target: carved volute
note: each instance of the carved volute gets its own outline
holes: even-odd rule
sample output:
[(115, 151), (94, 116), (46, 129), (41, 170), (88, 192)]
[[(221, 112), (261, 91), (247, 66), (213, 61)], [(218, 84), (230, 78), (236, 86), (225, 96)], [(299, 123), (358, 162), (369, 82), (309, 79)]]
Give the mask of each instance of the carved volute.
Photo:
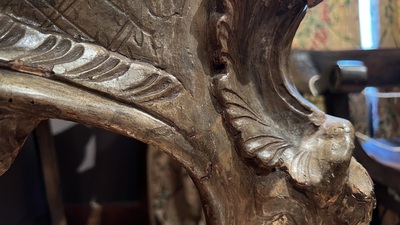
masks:
[(349, 122), (326, 115), (303, 99), (290, 84), (289, 57), (293, 36), (308, 7), (318, 4), (318, 0), (178, 0), (14, 0), (0, 4), (0, 169), (3, 174), (9, 167), (27, 136), (42, 119), (55, 118), (70, 120), (110, 130), (142, 141), (155, 146), (178, 160), (189, 173), (199, 191), (208, 224), (368, 224), (374, 204), (371, 180), (366, 172), (352, 157), (354, 130)]

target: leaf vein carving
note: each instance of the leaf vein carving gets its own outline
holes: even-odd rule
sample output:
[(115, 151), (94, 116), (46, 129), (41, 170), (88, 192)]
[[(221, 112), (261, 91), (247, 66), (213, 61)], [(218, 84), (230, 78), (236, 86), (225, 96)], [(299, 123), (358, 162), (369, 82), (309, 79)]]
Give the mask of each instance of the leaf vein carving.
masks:
[[(78, 43), (61, 35), (50, 34), (46, 34), (15, 21), (7, 16), (0, 14), (0, 24), (5, 25), (0, 28), (3, 34), (0, 38), (0, 58), (10, 62), (15, 62), (11, 68), (16, 69), (15, 65), (27, 68), (49, 68), (54, 74), (53, 78), (58, 79), (64, 79), (77, 84), (106, 93), (122, 101), (127, 101), (131, 103), (151, 103), (155, 101), (163, 101), (176, 98), (184, 89), (180, 81), (170, 74), (148, 63), (129, 59), (116, 53), (111, 52), (100, 46), (90, 43)], [(20, 72), (30, 72), (25, 69)], [(5, 27), (9, 29), (2, 29)]]

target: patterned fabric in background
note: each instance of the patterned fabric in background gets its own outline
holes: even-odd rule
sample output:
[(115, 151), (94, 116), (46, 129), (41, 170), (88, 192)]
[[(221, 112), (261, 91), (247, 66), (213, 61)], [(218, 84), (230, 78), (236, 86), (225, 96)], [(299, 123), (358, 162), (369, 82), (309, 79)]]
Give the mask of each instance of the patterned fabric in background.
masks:
[[(400, 0), (381, 0), (380, 13), (381, 24), (380, 45), (381, 48), (400, 48)], [(400, 136), (400, 98), (379, 98), (378, 113), (380, 118), (379, 123), (379, 128), (375, 135), (376, 137), (383, 138), (389, 138), (396, 137)], [(380, 88), (379, 91), (384, 92), (400, 92), (400, 87), (393, 88)]]
[[(329, 1), (325, 1), (316, 7), (309, 10), (300, 26), (293, 42), (292, 48), (295, 49), (323, 51), (326, 50), (351, 50), (360, 48), (360, 35), (358, 11), (358, 1), (354, 0), (333, 0)], [(351, 106), (355, 105), (358, 107), (351, 107), (352, 114), (353, 115), (352, 121), (357, 131), (364, 133), (366, 133), (368, 129), (367, 123), (368, 117), (365, 102), (365, 97), (361, 94), (352, 94), (350, 97)], [(324, 110), (323, 101), (324, 103), (323, 96), (304, 96), (321, 109)]]
[(381, 36), (380, 45), (381, 48), (400, 48), (400, 0), (380, 0), (380, 13), (381, 27), (380, 38)]
[[(299, 28), (293, 43), (293, 48), (297, 49), (316, 50), (345, 50), (360, 49), (360, 37), (358, 11), (358, 1), (354, 0), (329, 0), (323, 2), (315, 8), (310, 9)], [(400, 48), (400, 0), (379, 0), (379, 15), (380, 29), (379, 48)], [(400, 99), (392, 98), (380, 98), (378, 101), (378, 109), (379, 121), (378, 130), (374, 133), (374, 137), (381, 138), (388, 138), (400, 135)], [(362, 94), (350, 94), (350, 108), (352, 121), (357, 131), (368, 135), (368, 115), (365, 96)], [(379, 92), (387, 92), (400, 91), (400, 88), (380, 88)], [(309, 100), (316, 103), (322, 101), (315, 97)]]
[(334, 50), (357, 49), (360, 45), (360, 37), (358, 17), (358, 1), (354, 0), (326, 0), (319, 5), (309, 10), (297, 32), (292, 46), (296, 49), (319, 50)]

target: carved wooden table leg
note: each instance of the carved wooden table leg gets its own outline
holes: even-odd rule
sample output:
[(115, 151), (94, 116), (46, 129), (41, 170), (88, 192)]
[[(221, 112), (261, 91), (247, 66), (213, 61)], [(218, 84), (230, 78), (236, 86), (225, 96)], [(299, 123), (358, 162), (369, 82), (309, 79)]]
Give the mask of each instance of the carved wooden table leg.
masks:
[(29, 133), (42, 119), (59, 118), (92, 125), (130, 136), (155, 146), (178, 160), (189, 173), (199, 191), (208, 224), (368, 224), (374, 204), (371, 180), (364, 169), (352, 159), (353, 128), (347, 121), (327, 116), (303, 100), (290, 84), (288, 61), (292, 38), (306, 10), (306, 4), (313, 6), (320, 1), (288, 0), (157, 0), (145, 1), (92, 0), (80, 1), (64, 0), (44, 1), (16, 0), (0, 5), (0, 55), (2, 69), (0, 73), (0, 165), (2, 173), (6, 171)]

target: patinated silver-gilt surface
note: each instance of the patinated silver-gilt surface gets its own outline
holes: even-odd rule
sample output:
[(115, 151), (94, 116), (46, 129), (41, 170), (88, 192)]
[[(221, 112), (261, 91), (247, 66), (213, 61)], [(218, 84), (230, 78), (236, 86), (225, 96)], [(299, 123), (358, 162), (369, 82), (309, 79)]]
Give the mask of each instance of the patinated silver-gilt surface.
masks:
[(354, 130), (348, 121), (328, 116), (304, 100), (292, 86), (289, 65), (290, 46), (296, 30), (308, 7), (317, 5), (320, 1), (286, 0), (0, 0), (0, 172), (5, 172), (16, 156), (25, 139), (40, 121), (50, 118), (66, 119), (103, 128), (132, 137), (153, 145), (175, 158), (188, 171), (199, 191), (208, 224), (368, 224), (374, 204), (372, 183), (367, 173), (352, 157)]

